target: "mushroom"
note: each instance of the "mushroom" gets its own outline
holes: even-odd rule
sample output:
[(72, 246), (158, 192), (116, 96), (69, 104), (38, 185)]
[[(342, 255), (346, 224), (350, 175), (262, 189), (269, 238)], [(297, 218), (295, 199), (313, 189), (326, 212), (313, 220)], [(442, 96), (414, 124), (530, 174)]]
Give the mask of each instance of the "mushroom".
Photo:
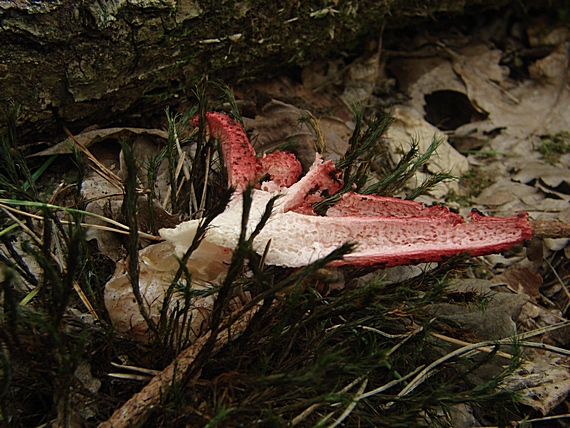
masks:
[[(265, 179), (252, 190), (252, 202), (247, 227), (248, 234), (255, 230), (270, 200), (278, 196), (268, 221), (253, 242), (253, 249), (261, 255), (265, 253), (265, 264), (289, 267), (301, 267), (325, 256), (347, 242), (357, 243), (354, 251), (334, 264), (385, 267), (443, 260), (457, 254), (466, 253), (476, 256), (505, 251), (531, 238), (532, 230), (526, 213), (518, 213), (510, 217), (488, 217), (474, 211), (470, 215), (469, 221), (441, 206), (425, 207), (421, 203), (394, 198), (346, 193), (322, 217), (313, 212), (313, 204), (342, 189), (341, 171), (330, 161), (324, 161), (318, 154), (307, 174), (300, 179), (301, 165), (294, 155), (284, 152), (276, 152), (257, 158), (242, 127), (227, 115), (220, 113), (207, 113), (206, 118), (210, 134), (219, 139), (228, 174), (229, 185), (237, 190), (225, 211), (212, 221), (200, 245), (186, 265), (192, 274), (192, 286), (198, 288), (222, 278), (241, 233), (243, 189)], [(158, 317), (166, 289), (178, 266), (174, 256), (180, 257), (187, 251), (193, 240), (200, 220), (189, 220), (173, 228), (158, 231), (165, 242), (150, 246), (140, 252), (141, 265), (140, 288), (152, 317)], [(105, 299), (110, 316), (119, 331), (129, 332), (141, 338), (146, 336), (148, 327), (140, 314), (123, 264), (119, 263), (115, 275), (106, 286)], [(198, 337), (214, 300), (210, 296), (193, 301), (192, 337)]]
[[(487, 217), (473, 210), (468, 222), (444, 206), (424, 207), (421, 203), (394, 198), (346, 193), (328, 211), (326, 216), (315, 215), (312, 204), (324, 198), (324, 194), (335, 194), (342, 186), (341, 171), (336, 169), (332, 161), (323, 161), (317, 153), (315, 161), (306, 175), (289, 187), (280, 184), (291, 182), (296, 170), (290, 177), (280, 175), (279, 184), (263, 185), (253, 191), (248, 227), (249, 232), (254, 231), (271, 197), (279, 196), (267, 223), (254, 241), (254, 249), (261, 255), (272, 240), (264, 259), (267, 264), (291, 267), (304, 266), (326, 255), (346, 242), (357, 243), (356, 250), (335, 264), (346, 264), (385, 267), (443, 260), (453, 255), (464, 253), (477, 256), (505, 251), (531, 238), (532, 230), (526, 213), (518, 213), (510, 217)], [(213, 220), (205, 236), (205, 242), (229, 249), (236, 248), (241, 228), (242, 208), (240, 192), (247, 184), (254, 184), (271, 162), (251, 167), (254, 161), (251, 147), (243, 149), (247, 140), (244, 132), (232, 119), (222, 113), (207, 113), (207, 121), (211, 132), (219, 138), (225, 159), (232, 159), (227, 165), (230, 182), (238, 191), (224, 213)], [(158, 232), (167, 241), (173, 244), (176, 254), (182, 255), (192, 242), (185, 238), (186, 230), (195, 228), (198, 220), (189, 220), (172, 229), (162, 229)], [(280, 162), (280, 157), (276, 157), (273, 162)], [(237, 146), (240, 153), (233, 152)]]

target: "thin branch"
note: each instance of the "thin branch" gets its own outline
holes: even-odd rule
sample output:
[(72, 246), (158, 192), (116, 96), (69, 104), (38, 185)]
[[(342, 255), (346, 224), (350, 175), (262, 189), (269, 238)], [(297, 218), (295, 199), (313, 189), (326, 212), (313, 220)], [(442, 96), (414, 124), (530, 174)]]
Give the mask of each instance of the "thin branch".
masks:
[[(446, 336), (437, 333), (431, 332), (430, 334), (435, 337), (445, 341), (456, 345), (467, 346), (471, 343), (467, 342)], [(496, 351), (496, 355), (508, 359), (512, 359), (513, 355), (500, 351)], [(477, 349), (477, 351), (491, 353), (494, 351), (491, 347), (484, 347)]]
[[(33, 206), (39, 206), (49, 208), (57, 209), (72, 213), (78, 213), (98, 219), (114, 225), (122, 229), (117, 229), (101, 225), (86, 223), (80, 223), (81, 226), (101, 230), (128, 235), (130, 231), (129, 227), (121, 223), (98, 214), (80, 210), (63, 207), (47, 204), (23, 201), (14, 201), (16, 205)], [(16, 209), (9, 206), (5, 206), (4, 203), (12, 203), (12, 201), (2, 200), (0, 198), (0, 209), (1, 209), (32, 218), (36, 220), (43, 221), (43, 216)], [(163, 239), (159, 236), (152, 235), (144, 232), (138, 231), (139, 236), (149, 240), (158, 241)], [(0, 237), (13, 229), (10, 226), (0, 231)], [(70, 224), (70, 222), (66, 220), (59, 220), (63, 224)], [(20, 226), (21, 222), (15, 223)]]
[[(154, 406), (158, 405), (161, 399), (165, 397), (170, 386), (183, 380), (191, 368), (196, 357), (210, 338), (211, 330), (184, 350), (158, 375), (153, 378), (150, 383), (137, 393), (121, 407), (115, 411), (107, 421), (100, 424), (98, 428), (126, 428), (134, 426), (142, 426), (148, 417)], [(231, 340), (240, 337), (258, 308), (253, 308), (232, 326), (231, 331), (227, 328), (220, 332), (216, 338), (210, 353), (210, 357), (217, 353)]]
[(368, 379), (364, 379), (353, 400), (347, 407), (344, 412), (340, 415), (338, 419), (333, 422), (329, 427), (334, 428), (341, 424), (350, 414), (354, 409), (357, 405), (362, 396), (365, 389), (368, 383)]
[[(560, 353), (566, 355), (570, 355), (570, 351), (565, 350), (548, 345), (532, 342), (524, 342), (521, 340), (541, 334), (547, 331), (564, 327), (570, 325), (570, 321), (539, 329), (530, 332), (496, 341), (486, 341), (468, 345), (447, 354), (433, 362), (420, 372), (398, 395), (399, 398), (408, 395), (414, 389), (426, 380), (433, 374), (436, 367), (450, 360), (468, 353), (477, 349), (502, 345), (517, 343), (522, 346), (534, 347)], [(392, 406), (394, 402), (386, 404), (386, 408)]]

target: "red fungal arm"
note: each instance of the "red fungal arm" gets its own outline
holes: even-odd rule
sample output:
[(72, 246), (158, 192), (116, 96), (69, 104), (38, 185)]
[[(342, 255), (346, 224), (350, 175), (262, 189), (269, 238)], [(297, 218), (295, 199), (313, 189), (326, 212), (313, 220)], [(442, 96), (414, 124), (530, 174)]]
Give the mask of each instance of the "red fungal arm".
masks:
[(249, 184), (254, 182), (258, 175), (258, 166), (255, 152), (248, 139), (242, 127), (227, 115), (215, 112), (208, 112), (206, 116), (210, 134), (219, 140), (227, 170), (229, 186), (242, 189)]
[(384, 197), (372, 195), (363, 195), (350, 192), (343, 195), (339, 201), (327, 210), (327, 216), (366, 216), (403, 217), (412, 217), (421, 215), (424, 208), (422, 203), (410, 201), (389, 197)]
[(283, 203), (283, 211), (295, 211), (307, 214), (314, 214), (311, 205), (321, 200), (327, 195), (334, 194), (342, 187), (343, 183), (340, 177), (342, 171), (336, 168), (331, 160), (323, 162), (320, 155), (316, 154), (316, 159), (307, 174), (285, 191), (282, 199)]
[(247, 137), (242, 127), (226, 114), (214, 112), (208, 112), (206, 117), (210, 134), (219, 139), (227, 171), (229, 185), (237, 189), (241, 189), (249, 184), (253, 184), (257, 179), (266, 174), (270, 175), (270, 182), (267, 186), (269, 191), (275, 191), (293, 185), (299, 178), (302, 172), (302, 166), (293, 153), (278, 151), (256, 158), (256, 154)]
[[(207, 113), (207, 122), (212, 135), (219, 138), (226, 164), (230, 185), (239, 189), (268, 173), (272, 181), (262, 185), (265, 191), (281, 190), (282, 197), (269, 222), (255, 241), (261, 250), (267, 247), (267, 242), (278, 235), (279, 240), (272, 240), (266, 263), (294, 267), (303, 266), (326, 255), (347, 241), (357, 243), (356, 250), (337, 263), (367, 266), (390, 266), (442, 260), (453, 255), (465, 253), (475, 256), (505, 251), (532, 237), (532, 229), (525, 212), (508, 218), (486, 217), (476, 212), (471, 213), (469, 222), (441, 206), (425, 207), (420, 203), (393, 198), (347, 193), (323, 217), (314, 215), (312, 204), (338, 191), (342, 186), (341, 173), (331, 161), (323, 162), (318, 154), (309, 172), (297, 182), (301, 169), (300, 163), (290, 153), (276, 152), (258, 159), (242, 128), (226, 115), (218, 113)], [(230, 223), (228, 233), (234, 229)]]
[(510, 217), (487, 217), (477, 213), (471, 215), (471, 221), (467, 223), (462, 222), (453, 226), (441, 222), (439, 218), (422, 218), (403, 220), (402, 229), (395, 236), (402, 236), (401, 241), (375, 252), (360, 251), (347, 255), (340, 264), (346, 264), (366, 266), (379, 265), (384, 267), (425, 262), (438, 262), (455, 255), (466, 253), (472, 256), (479, 256), (503, 252), (532, 238), (532, 230), (526, 213), (519, 213)]
[(260, 177), (265, 174), (269, 174), (270, 183), (262, 184), (263, 190), (273, 191), (292, 186), (293, 184), (297, 182), (302, 172), (302, 165), (293, 153), (288, 152), (276, 151), (262, 156), (257, 159)]
[(267, 224), (253, 244), (262, 252), (269, 239), (273, 239), (265, 262), (269, 264), (293, 267), (304, 266), (326, 255), (346, 242), (352, 242), (357, 244), (354, 252), (345, 256), (343, 260), (334, 263), (334, 265), (345, 265), (388, 267), (392, 266), (444, 260), (450, 256), (465, 253), (475, 256), (490, 254), (504, 251), (531, 238), (532, 232), (526, 214), (520, 214), (505, 218), (474, 215), (471, 221), (465, 222), (461, 216), (448, 212), (437, 216), (400, 218), (395, 217), (359, 216), (329, 217), (325, 216), (303, 215), (293, 212), (287, 212)]

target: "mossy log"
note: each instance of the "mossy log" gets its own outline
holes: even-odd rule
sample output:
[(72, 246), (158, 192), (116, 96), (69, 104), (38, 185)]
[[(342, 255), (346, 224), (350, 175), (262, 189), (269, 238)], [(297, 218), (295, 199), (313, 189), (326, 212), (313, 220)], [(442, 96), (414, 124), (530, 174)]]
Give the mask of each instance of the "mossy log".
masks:
[(268, 77), (287, 68), (301, 67), (316, 59), (338, 55), (342, 51), (354, 54), (368, 37), (378, 34), (382, 25), (401, 28), (414, 23), (507, 6), (520, 7), (532, 1), (490, 0), (432, 0), (428, 1), (396, 0), (303, 1), (291, 0), (277, 2), (254, 0), (17, 0), (0, 2), (0, 108), (6, 109), (12, 101), (22, 105), (23, 140), (52, 137), (61, 133), (63, 124), (75, 132), (94, 123), (103, 126), (120, 123), (121, 118), (132, 125), (134, 116), (143, 117), (190, 95), (195, 85), (205, 80), (222, 79), (229, 83)]

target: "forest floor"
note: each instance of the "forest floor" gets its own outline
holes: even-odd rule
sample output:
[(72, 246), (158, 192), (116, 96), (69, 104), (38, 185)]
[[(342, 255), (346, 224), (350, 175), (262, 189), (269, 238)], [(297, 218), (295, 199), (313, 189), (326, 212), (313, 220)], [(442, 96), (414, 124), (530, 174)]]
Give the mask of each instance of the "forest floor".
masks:
[[(4, 155), (9, 160), (2, 176), (2, 266), (2, 377), (0, 421), (13, 426), (132, 426), (327, 426), (570, 426), (570, 320), (570, 236), (537, 237), (507, 253), (382, 269), (326, 268), (327, 262), (299, 269), (266, 267), (247, 245), (231, 254), (214, 253), (218, 260), (191, 260), (184, 271), (160, 245), (157, 231), (189, 219), (206, 218), (223, 195), (227, 180), (215, 154), (218, 148), (184, 113), (238, 109), (249, 139), (258, 154), (285, 147), (296, 155), (307, 172), (321, 143), (325, 159), (341, 160), (358, 123), (353, 106), (362, 106), (363, 122), (389, 113), (394, 118), (377, 145), (383, 156), (370, 164), (371, 183), (395, 167), (414, 144), (424, 154), (435, 139), (442, 141), (435, 152), (393, 196), (404, 198), (431, 176), (444, 173), (456, 177), (436, 184), (413, 200), (429, 205), (444, 205), (465, 217), (474, 209), (488, 216), (508, 217), (525, 211), (532, 220), (570, 223), (570, 28), (544, 17), (507, 16), (483, 16), (476, 22), (434, 23), (409, 31), (386, 29), (382, 36), (365, 44), (362, 55), (329, 59), (267, 82), (241, 82), (231, 88), (233, 96), (211, 85), (176, 113), (160, 114), (154, 127), (133, 123), (131, 128), (89, 129), (29, 159), (31, 170), (46, 165), (39, 178), (23, 170), (6, 137)], [(165, 291), (151, 299), (147, 293), (156, 283), (173, 284), (173, 309), (159, 310)], [(129, 290), (116, 299), (104, 287), (116, 281)], [(142, 305), (130, 285), (139, 280)], [(204, 284), (186, 287), (199, 277)]]

